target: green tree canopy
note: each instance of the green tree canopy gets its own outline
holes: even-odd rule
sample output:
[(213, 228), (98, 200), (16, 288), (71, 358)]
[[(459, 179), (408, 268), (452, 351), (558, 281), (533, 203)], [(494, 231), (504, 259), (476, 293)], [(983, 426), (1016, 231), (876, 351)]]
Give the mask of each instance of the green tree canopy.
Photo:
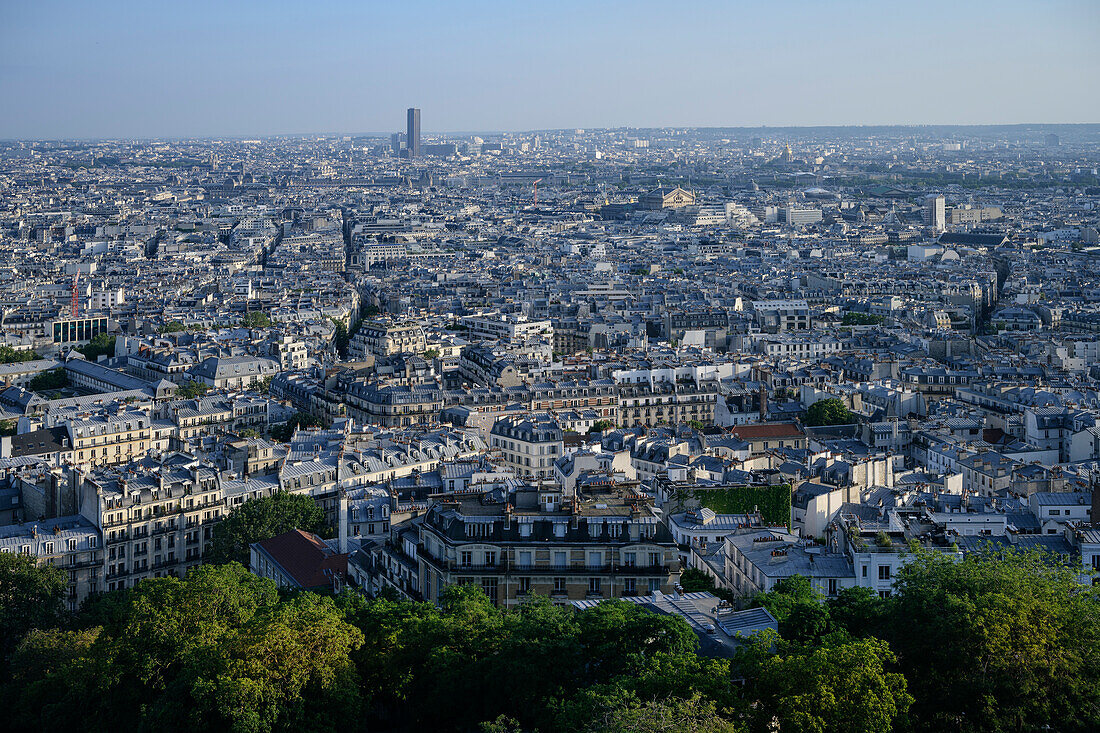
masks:
[(261, 311), (248, 311), (242, 316), (241, 323), (244, 326), (250, 328), (265, 328), (272, 326), (272, 320), (267, 314)]
[(175, 395), (180, 398), (185, 399), (192, 399), (204, 395), (209, 389), (209, 385), (203, 382), (195, 380), (190, 380), (178, 386)]
[(68, 377), (63, 367), (41, 372), (37, 374), (27, 383), (27, 387), (33, 391), (44, 391), (60, 389), (69, 386), (69, 381)]
[(6, 701), (19, 700), (8, 723), (15, 730), (71, 725), (81, 730), (171, 730), (260, 732), (286, 730), (340, 731), (357, 726), (361, 705), (359, 677), (350, 655), (362, 645), (362, 632), (348, 624), (333, 601), (310, 593), (281, 600), (275, 584), (234, 565), (197, 567), (185, 580), (166, 578), (146, 580), (121, 595), (118, 611), (108, 624), (74, 632), (58, 631), (28, 635), (15, 656), (13, 681), (5, 688)]
[(77, 349), (88, 361), (95, 362), (101, 356), (113, 357), (115, 353), (116, 336), (102, 333), (95, 336), (85, 345)]
[(291, 440), (295, 431), (299, 428), (305, 428), (324, 427), (324, 423), (321, 419), (307, 413), (301, 412), (297, 412), (282, 425), (276, 425), (271, 428), (271, 435), (275, 440), (284, 442)]
[(251, 499), (232, 510), (212, 531), (209, 561), (213, 563), (237, 562), (247, 566), (250, 558), (249, 545), (296, 529), (321, 534), (326, 530), (324, 513), (311, 496), (279, 492), (270, 497)]
[(40, 357), (33, 351), (19, 350), (7, 345), (0, 345), (0, 363), (5, 364), (29, 361), (38, 359)]
[(839, 398), (828, 398), (819, 400), (811, 405), (807, 411), (804, 424), (811, 426), (847, 425), (856, 422), (855, 417)]
[(1054, 730), (1096, 730), (1100, 725), (1100, 602), (1095, 587), (1080, 587), (1076, 572), (1057, 557), (1037, 552), (990, 552), (969, 554), (960, 562), (940, 553), (922, 552), (898, 574), (890, 611), (892, 630), (890, 637), (917, 700), (912, 713), (921, 730), (966, 729), (976, 731), (1037, 730), (1047, 726)]
[(778, 654), (763, 654), (761, 663), (747, 665), (751, 670), (749, 694), (757, 699), (749, 714), (763, 730), (778, 721), (778, 729), (824, 733), (842, 731), (856, 733), (890, 733), (903, 721), (913, 700), (903, 675), (889, 669), (896, 659), (888, 644), (878, 639), (853, 640), (845, 634), (831, 635), (820, 645), (806, 645), (777, 642), (765, 635), (755, 643), (778, 643)]
[(5, 552), (0, 554), (0, 653), (5, 660), (14, 647), (30, 629), (49, 628), (56, 624), (63, 611), (63, 595), (67, 586), (67, 579), (61, 570), (51, 565), (39, 567), (35, 556)]

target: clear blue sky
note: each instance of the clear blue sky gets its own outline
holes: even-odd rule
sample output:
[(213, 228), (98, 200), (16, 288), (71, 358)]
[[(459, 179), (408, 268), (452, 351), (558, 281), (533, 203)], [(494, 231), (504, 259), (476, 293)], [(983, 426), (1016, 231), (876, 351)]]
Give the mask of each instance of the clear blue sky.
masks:
[(560, 127), (1100, 122), (1100, 0), (994, 1), (956, 0), (833, 2), (826, 0), (615, 2), (558, 0), (495, 2), (389, 0), (385, 2), (145, 0), (141, 2), (0, 0), (0, 138), (215, 136), (324, 132), (369, 132), (401, 129), (406, 106), (421, 106), (424, 131), (516, 130)]

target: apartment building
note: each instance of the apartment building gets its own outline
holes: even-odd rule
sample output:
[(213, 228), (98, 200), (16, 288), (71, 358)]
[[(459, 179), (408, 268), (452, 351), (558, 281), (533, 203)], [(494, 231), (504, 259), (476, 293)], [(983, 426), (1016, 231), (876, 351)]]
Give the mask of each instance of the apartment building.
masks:
[(677, 382), (664, 382), (625, 384), (620, 387), (618, 402), (618, 424), (624, 427), (634, 427), (638, 426), (653, 427), (660, 424), (681, 424), (695, 421), (706, 425), (713, 424), (719, 395), (719, 386), (716, 381), (706, 382), (679, 381)]
[(510, 468), (520, 477), (530, 481), (540, 481), (553, 479), (554, 463), (564, 452), (563, 431), (558, 422), (547, 413), (536, 413), (531, 415), (513, 415), (502, 417), (495, 422), (490, 432), (490, 447), (502, 454), (506, 466)]
[(401, 353), (423, 354), (427, 349), (426, 337), (422, 327), (414, 321), (390, 321), (376, 320), (363, 323), (352, 338), (348, 346), (349, 360), (362, 360), (366, 355), (383, 356)]
[(99, 469), (83, 475), (78, 489), (80, 512), (103, 536), (104, 591), (126, 588), (145, 578), (172, 576), (182, 577), (187, 570), (201, 563), (213, 527), (235, 504), (252, 497), (230, 497), (221, 489), (216, 469), (186, 454), (174, 454), (158, 460), (152, 457), (124, 466)]
[(21, 524), (16, 524), (0, 527), (0, 552), (16, 553), (35, 557), (38, 566), (52, 565), (62, 570), (66, 575), (68, 583), (64, 596), (65, 606), (71, 611), (76, 611), (89, 595), (104, 590), (102, 568), (103, 547), (99, 530), (87, 518), (77, 515), (71, 515)]
[(420, 546), (417, 551), (420, 591), (425, 601), (438, 602), (444, 589), (451, 585), (476, 584), (498, 605), (514, 606), (533, 593), (549, 596), (558, 605), (577, 600), (595, 600), (672, 591), (679, 577), (678, 551), (670, 533), (654, 513), (650, 497), (611, 487), (592, 487), (574, 496), (565, 497), (559, 492), (525, 488), (504, 498), (494, 492), (450, 496), (432, 505), (420, 524)]

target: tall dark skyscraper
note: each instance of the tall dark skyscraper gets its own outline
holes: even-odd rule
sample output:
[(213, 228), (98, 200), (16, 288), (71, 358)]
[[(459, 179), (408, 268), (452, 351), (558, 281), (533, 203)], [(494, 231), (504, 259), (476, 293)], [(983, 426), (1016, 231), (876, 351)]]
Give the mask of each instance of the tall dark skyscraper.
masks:
[(420, 109), (416, 108), (409, 108), (407, 111), (407, 148), (409, 157), (420, 157)]

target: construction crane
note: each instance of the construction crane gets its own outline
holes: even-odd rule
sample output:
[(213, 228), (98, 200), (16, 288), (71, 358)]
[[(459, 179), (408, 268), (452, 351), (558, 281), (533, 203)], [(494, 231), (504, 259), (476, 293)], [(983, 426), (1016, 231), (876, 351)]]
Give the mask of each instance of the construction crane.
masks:
[(534, 206), (537, 207), (538, 203), (538, 184), (544, 180), (540, 178), (533, 182), (534, 194)]
[(78, 269), (74, 276), (72, 285), (71, 300), (71, 318), (77, 318), (79, 314), (78, 285), (79, 279), (79, 271)]

